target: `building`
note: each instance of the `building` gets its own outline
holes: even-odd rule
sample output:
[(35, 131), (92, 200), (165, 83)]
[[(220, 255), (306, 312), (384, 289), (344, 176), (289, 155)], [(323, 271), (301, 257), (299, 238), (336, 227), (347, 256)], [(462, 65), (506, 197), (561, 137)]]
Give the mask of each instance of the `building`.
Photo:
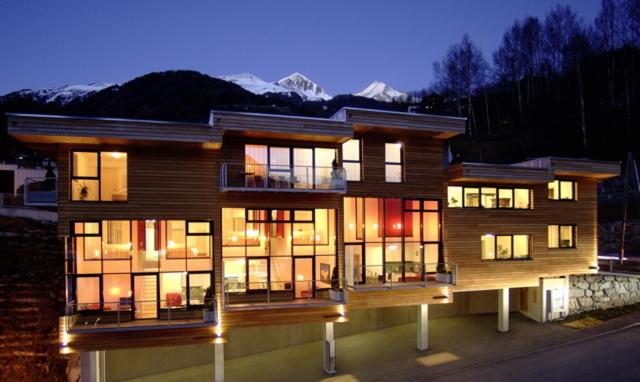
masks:
[(619, 163), (547, 157), (509, 165), (473, 163), (449, 164), (447, 139), (464, 133), (466, 119), (343, 107), (329, 119), (219, 111), (212, 111), (208, 124), (16, 114), (8, 115), (8, 133), (58, 160), (57, 202), (60, 234), (66, 245), (68, 312), (61, 320), (61, 350), (82, 353), (83, 365), (98, 374), (104, 350), (203, 343), (214, 344), (216, 380), (224, 379), (224, 346), (231, 328), (316, 322), (324, 327), (324, 371), (335, 373), (334, 323), (346, 322), (356, 310), (417, 305), (417, 349), (427, 349), (429, 307), (455, 304), (457, 296), (473, 299), (484, 291), (497, 291), (498, 331), (508, 331), (510, 307), (538, 321), (561, 317), (568, 310), (567, 275), (597, 272), (597, 182), (619, 174)]

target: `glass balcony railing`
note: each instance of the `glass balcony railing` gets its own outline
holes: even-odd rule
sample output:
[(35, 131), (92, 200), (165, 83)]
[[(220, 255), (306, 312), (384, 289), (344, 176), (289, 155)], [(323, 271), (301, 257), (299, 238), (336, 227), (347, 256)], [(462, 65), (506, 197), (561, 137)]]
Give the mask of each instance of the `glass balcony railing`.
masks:
[(51, 177), (47, 178), (43, 177), (41, 178), (26, 178), (24, 185), (24, 205), (29, 206), (57, 206), (57, 192), (56, 177)]
[(320, 193), (346, 193), (346, 170), (342, 167), (294, 166), (284, 166), (280, 165), (274, 166), (259, 164), (231, 163), (222, 163), (220, 177), (222, 191), (266, 191)]
[(447, 263), (428, 263), (424, 264), (416, 263), (389, 263), (382, 265), (377, 265), (355, 266), (348, 275), (347, 281), (349, 286), (355, 289), (374, 288), (379, 287), (387, 288), (412, 287), (428, 287), (448, 285), (455, 285), (458, 277), (458, 266), (454, 263), (449, 262)]
[(342, 304), (346, 303), (346, 280), (306, 280), (284, 281), (266, 281), (250, 282), (224, 281), (224, 309), (262, 307), (298, 307), (302, 305)]
[(178, 300), (134, 300), (127, 298), (120, 298), (119, 301), (110, 302), (80, 303), (73, 301), (67, 304), (65, 314), (65, 329), (72, 332), (93, 331), (99, 332), (104, 331), (139, 330), (156, 329), (164, 327), (185, 327), (209, 325), (216, 325), (218, 321), (218, 313), (216, 300), (214, 299), (204, 305), (197, 308), (193, 307), (188, 308)]

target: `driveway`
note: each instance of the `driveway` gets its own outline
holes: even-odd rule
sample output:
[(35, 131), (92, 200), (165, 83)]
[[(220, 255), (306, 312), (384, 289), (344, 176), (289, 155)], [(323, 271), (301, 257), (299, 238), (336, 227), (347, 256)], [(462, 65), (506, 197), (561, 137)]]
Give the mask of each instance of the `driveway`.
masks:
[[(430, 349), (422, 352), (415, 350), (416, 334), (415, 323), (338, 338), (336, 346), (338, 375), (330, 377), (323, 374), (321, 367), (321, 342), (316, 342), (225, 361), (225, 381), (323, 381), (338, 382), (349, 381), (508, 380), (593, 380), (622, 379), (640, 375), (640, 363), (634, 363), (631, 358), (640, 344), (640, 329), (628, 329), (618, 333), (590, 338), (601, 333), (618, 329), (640, 320), (640, 312), (605, 322), (602, 326), (581, 330), (569, 329), (555, 323), (539, 324), (518, 314), (511, 314), (511, 332), (499, 334), (496, 330), (497, 315), (491, 314), (439, 319), (430, 321)], [(209, 364), (140, 378), (134, 381), (209, 381), (213, 379), (213, 365)]]

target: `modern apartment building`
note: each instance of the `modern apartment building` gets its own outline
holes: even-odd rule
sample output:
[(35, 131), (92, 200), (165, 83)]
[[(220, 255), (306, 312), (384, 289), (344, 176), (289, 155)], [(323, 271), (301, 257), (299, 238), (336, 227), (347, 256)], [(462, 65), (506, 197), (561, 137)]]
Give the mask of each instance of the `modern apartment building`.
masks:
[(324, 327), (324, 371), (335, 373), (334, 323), (348, 321), (353, 310), (417, 305), (417, 348), (427, 350), (429, 305), (453, 303), (459, 293), (498, 290), (498, 331), (509, 331), (509, 289), (518, 289), (518, 310), (538, 322), (560, 317), (568, 311), (567, 276), (597, 272), (597, 181), (619, 175), (619, 163), (548, 157), (513, 164), (449, 163), (448, 139), (464, 133), (466, 119), (451, 117), (350, 108), (343, 108), (329, 119), (213, 110), (207, 124), (18, 114), (8, 114), (8, 134), (57, 160), (57, 202), (60, 236), (64, 240), (68, 303), (66, 316), (60, 318), (61, 351), (81, 353), (86, 375), (99, 376), (102, 350), (215, 343), (215, 380), (224, 379), (224, 348), (229, 330), (240, 327), (317, 322)]

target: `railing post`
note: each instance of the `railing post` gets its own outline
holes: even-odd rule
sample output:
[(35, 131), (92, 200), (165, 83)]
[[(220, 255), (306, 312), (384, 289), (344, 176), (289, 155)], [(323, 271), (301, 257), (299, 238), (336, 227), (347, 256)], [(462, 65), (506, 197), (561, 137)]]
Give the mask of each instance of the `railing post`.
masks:
[(308, 305), (310, 305), (311, 296), (313, 295), (312, 286), (313, 288), (312, 282), (314, 281), (307, 281), (308, 283)]
[(168, 303), (167, 305), (168, 311), (168, 325), (171, 326), (171, 307)]
[(120, 309), (121, 307), (119, 301), (117, 304), (117, 328), (120, 329)]
[(268, 283), (267, 288), (267, 303), (269, 306), (270, 302), (270, 286)]

